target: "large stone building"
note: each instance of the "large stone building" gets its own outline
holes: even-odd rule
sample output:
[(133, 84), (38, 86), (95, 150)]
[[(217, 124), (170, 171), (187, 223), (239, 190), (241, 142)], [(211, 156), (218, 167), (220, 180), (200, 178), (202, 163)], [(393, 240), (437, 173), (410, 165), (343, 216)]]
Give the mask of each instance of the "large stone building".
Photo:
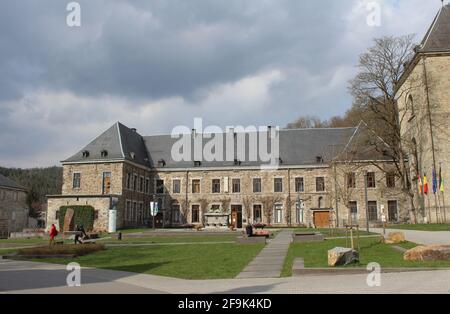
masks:
[[(401, 126), (403, 141), (403, 147), (407, 152), (416, 194), (415, 205), (419, 210), (418, 221), (439, 221), (450, 220), (448, 208), (450, 201), (449, 193), (437, 191), (433, 194), (433, 169), (439, 182), (440, 168), (444, 182), (450, 182), (450, 143), (449, 139), (450, 97), (450, 4), (441, 8), (426, 34), (420, 45), (416, 47), (413, 59), (410, 63), (405, 65), (405, 71), (397, 87), (396, 96), (401, 119)], [(419, 184), (426, 174), (430, 187), (428, 196), (419, 192)], [(421, 177), (421, 181), (417, 179)]]
[(13, 181), (0, 174), (0, 237), (8, 237), (11, 232), (19, 232), (27, 227), (29, 211), (26, 202), (27, 192), (25, 188)]
[[(239, 228), (248, 223), (263, 223), (275, 226), (305, 226), (327, 227), (331, 225), (350, 223), (366, 225), (366, 212), (371, 223), (378, 223), (383, 209), (388, 219), (395, 222), (409, 220), (408, 214), (403, 212), (403, 198), (396, 178), (389, 173), (393, 165), (382, 155), (371, 149), (366, 140), (374, 141), (363, 124), (355, 128), (276, 130), (269, 128), (252, 134), (272, 148), (272, 140), (277, 139), (279, 150), (275, 166), (268, 167), (260, 158), (252, 159), (250, 146), (251, 132), (240, 133), (235, 131), (214, 134), (213, 138), (220, 137), (225, 156), (230, 150), (226, 140), (231, 139), (232, 156), (221, 161), (195, 158), (195, 152), (191, 151), (188, 159), (180, 161), (174, 156), (173, 149), (180, 140), (169, 135), (151, 136), (142, 136), (134, 129), (116, 123), (110, 128), (73, 156), (63, 161), (63, 180), (62, 195), (48, 196), (47, 226), (59, 222), (59, 211), (62, 206), (89, 205), (95, 208), (94, 230), (108, 230), (108, 219), (112, 201), (117, 199), (117, 228), (142, 226), (151, 224), (149, 203), (154, 200), (160, 205), (161, 211), (156, 218), (156, 227), (172, 227), (187, 224), (202, 225), (212, 228), (233, 226)], [(211, 140), (194, 129), (187, 137), (193, 146), (199, 137), (202, 151), (207, 148)], [(245, 149), (244, 157), (238, 158), (237, 148), (240, 144)]]

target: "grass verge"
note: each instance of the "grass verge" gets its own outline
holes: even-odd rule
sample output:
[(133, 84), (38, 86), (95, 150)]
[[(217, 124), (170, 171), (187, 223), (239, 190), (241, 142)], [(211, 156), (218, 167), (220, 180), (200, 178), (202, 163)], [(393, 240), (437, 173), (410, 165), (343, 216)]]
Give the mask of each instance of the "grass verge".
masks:
[[(380, 243), (378, 237), (371, 238), (360, 238), (360, 263), (345, 267), (363, 267), (372, 262), (377, 262), (383, 267), (403, 268), (414, 267), (450, 267), (450, 261), (422, 262), (413, 262), (403, 260), (403, 253), (393, 248), (392, 245)], [(282, 277), (292, 276), (292, 266), (295, 258), (300, 257), (304, 258), (306, 268), (319, 268), (328, 267), (327, 262), (327, 251), (335, 247), (345, 247), (346, 244), (345, 239), (333, 239), (322, 242), (300, 243), (292, 243), (288, 251), (282, 271)], [(408, 249), (418, 245), (410, 242), (406, 242), (401, 244), (395, 244)]]
[(62, 264), (66, 264), (72, 262), (78, 262), (81, 266), (126, 271), (187, 279), (207, 279), (234, 278), (260, 251), (264, 246), (263, 244), (251, 245), (223, 244), (209, 245), (199, 243), (196, 245), (177, 245), (138, 247), (116, 247), (77, 258), (69, 259), (39, 259), (40, 262), (46, 262)]

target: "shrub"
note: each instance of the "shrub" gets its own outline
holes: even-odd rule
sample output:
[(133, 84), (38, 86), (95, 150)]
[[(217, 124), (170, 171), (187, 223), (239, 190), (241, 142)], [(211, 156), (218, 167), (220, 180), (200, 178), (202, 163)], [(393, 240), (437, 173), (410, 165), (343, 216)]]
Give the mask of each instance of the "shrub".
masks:
[(69, 244), (67, 245), (57, 245), (41, 247), (26, 248), (18, 250), (18, 255), (29, 256), (36, 256), (59, 255), (68, 255), (81, 256), (95, 252), (105, 250), (105, 246), (100, 244), (81, 244), (79, 245)]
[(77, 205), (67, 206), (61, 206), (59, 210), (59, 222), (60, 230), (64, 230), (64, 220), (67, 209), (72, 208), (74, 211), (74, 220), (73, 218), (74, 225), (82, 225), (86, 231), (90, 231), (93, 229), (95, 209), (92, 206), (86, 205), (83, 206)]

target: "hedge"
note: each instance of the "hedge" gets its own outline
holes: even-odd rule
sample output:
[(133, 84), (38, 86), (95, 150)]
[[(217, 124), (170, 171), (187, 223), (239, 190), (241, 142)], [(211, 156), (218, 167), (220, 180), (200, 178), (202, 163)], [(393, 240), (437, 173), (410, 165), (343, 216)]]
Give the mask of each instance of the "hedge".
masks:
[(92, 206), (86, 205), (82, 206), (78, 205), (70, 205), (66, 206), (61, 206), (59, 210), (59, 222), (60, 230), (64, 230), (64, 224), (65, 216), (67, 209), (71, 208), (74, 210), (74, 214), (73, 225), (82, 225), (86, 231), (90, 231), (93, 229), (95, 210)]

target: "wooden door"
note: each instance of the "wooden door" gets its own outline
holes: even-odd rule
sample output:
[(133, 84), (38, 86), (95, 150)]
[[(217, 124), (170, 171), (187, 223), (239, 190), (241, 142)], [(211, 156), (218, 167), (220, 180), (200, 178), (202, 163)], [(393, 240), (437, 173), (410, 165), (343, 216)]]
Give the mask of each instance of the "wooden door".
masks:
[(329, 227), (330, 223), (330, 212), (328, 211), (321, 211), (319, 212), (314, 212), (314, 224), (316, 228), (325, 228)]
[(231, 225), (235, 228), (242, 228), (242, 206), (240, 205), (232, 205), (231, 208)]

